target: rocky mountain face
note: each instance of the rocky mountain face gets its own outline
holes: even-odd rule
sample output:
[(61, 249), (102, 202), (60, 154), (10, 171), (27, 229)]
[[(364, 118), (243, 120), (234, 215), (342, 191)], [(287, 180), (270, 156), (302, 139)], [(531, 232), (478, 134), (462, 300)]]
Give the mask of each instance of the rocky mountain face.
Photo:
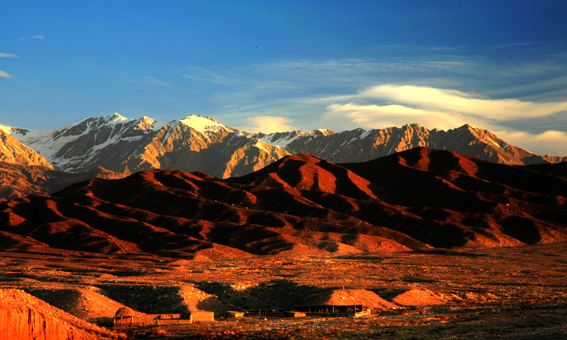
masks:
[(23, 143), (28, 145), (44, 155), (56, 169), (65, 171), (82, 172), (88, 171), (98, 166), (117, 172), (130, 173), (151, 169), (177, 169), (185, 171), (202, 171), (221, 178), (243, 175), (261, 168), (288, 154), (284, 149), (265, 143), (256, 137), (226, 126), (210, 118), (192, 116), (167, 123), (161, 123), (147, 117), (131, 120), (115, 114), (107, 117), (90, 118), (52, 131), (41, 131), (15, 130), (13, 134)]
[(523, 165), (541, 163), (556, 163), (566, 161), (567, 157), (541, 156), (509, 144), (489, 131), (467, 125), (454, 129), (446, 131), (434, 129), (429, 130), (416, 124), (411, 124), (399, 128), (395, 127), (383, 129), (364, 130), (360, 129), (324, 135), (317, 135), (310, 138), (298, 138), (286, 145), (286, 150), (293, 154), (300, 153), (312, 154), (330, 161), (338, 163), (351, 162), (362, 162), (418, 147), (427, 147), (458, 152), (462, 154), (504, 164), (517, 165)]
[[(45, 171), (56, 170), (68, 173), (86, 173), (100, 169), (100, 177), (110, 178), (153, 169), (175, 169), (189, 172), (200, 171), (219, 178), (239, 177), (256, 171), (287, 155), (303, 153), (310, 154), (335, 163), (363, 162), (417, 147), (428, 147), (453, 151), (503, 164), (520, 165), (565, 162), (567, 157), (541, 156), (509, 144), (488, 131), (466, 125), (456, 129), (445, 131), (435, 129), (429, 130), (416, 124), (390, 128), (369, 130), (358, 129), (337, 133), (330, 130), (317, 130), (310, 132), (293, 131), (268, 134), (252, 134), (229, 127), (209, 117), (193, 116), (165, 123), (146, 117), (138, 119), (128, 119), (118, 114), (101, 117), (90, 118), (53, 130), (39, 131), (2, 127), (0, 131), (0, 161), (11, 165), (2, 165), (0, 174), (3, 185), (2, 199), (11, 198), (36, 192), (49, 193), (60, 186), (44, 183), (68, 183), (64, 175)], [(67, 176), (75, 179), (82, 176)]]
[(42, 156), (32, 149), (22, 144), (11, 135), (12, 130), (0, 128), (0, 201), (12, 199), (37, 193), (51, 193), (62, 189), (71, 184), (81, 181), (96, 177), (109, 179), (124, 178), (126, 174), (113, 172), (100, 167), (96, 167), (84, 173), (72, 173), (55, 170), (53, 166)]
[(219, 179), (200, 172), (189, 173), (175, 170), (142, 171), (119, 180), (93, 179), (72, 185), (53, 195), (34, 195), (0, 203), (0, 249), (7, 251), (31, 251), (45, 253), (80, 251), (108, 254), (140, 253), (185, 258), (220, 258), (253, 256), (288, 252), (309, 254), (325, 252), (337, 254), (418, 249), (507, 246), (567, 241), (567, 213), (566, 206), (567, 178), (559, 175), (565, 171), (564, 164), (549, 164), (545, 166), (514, 166), (495, 163), (448, 151), (425, 148), (416, 148), (362, 163), (335, 164), (306, 154), (288, 156), (256, 172), (237, 178)]
[(509, 144), (488, 131), (466, 125), (456, 129), (445, 131), (435, 129), (429, 130), (416, 124), (390, 128), (369, 130), (357, 129), (338, 133), (328, 130), (316, 130), (308, 133), (297, 131), (267, 134), (251, 134), (226, 126), (212, 118), (193, 116), (167, 123), (159, 122), (150, 118), (130, 119), (115, 114), (110, 116), (90, 118), (51, 131), (29, 131), (15, 128), (12, 132), (13, 137), (41, 154), (58, 170), (77, 172), (85, 172), (99, 166), (117, 172), (130, 173), (152, 169), (176, 169), (186, 171), (201, 171), (219, 178), (241, 176), (262, 168), (286, 155), (306, 153), (334, 162), (362, 162), (417, 147), (429, 147), (452, 151), (501, 163), (516, 165), (542, 163), (555, 163), (567, 160), (567, 157), (540, 156)]
[(2, 129), (0, 125), (0, 162), (11, 164), (23, 164), (31, 166), (41, 166), (49, 169), (53, 169), (53, 166), (42, 156), (32, 149), (24, 145), (12, 136), (9, 129)]

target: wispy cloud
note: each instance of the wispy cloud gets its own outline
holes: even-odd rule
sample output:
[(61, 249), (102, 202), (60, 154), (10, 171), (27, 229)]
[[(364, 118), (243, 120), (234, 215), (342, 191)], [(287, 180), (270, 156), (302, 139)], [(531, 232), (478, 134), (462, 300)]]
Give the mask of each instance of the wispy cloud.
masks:
[(141, 79), (133, 80), (126, 80), (126, 82), (131, 83), (148, 84), (152, 85), (167, 86), (174, 86), (168, 83), (149, 76), (146, 76)]
[(219, 85), (230, 85), (235, 83), (235, 81), (231, 79), (217, 73), (213, 71), (202, 68), (200, 67), (190, 66), (183, 69), (185, 70), (180, 71), (181, 76), (194, 80), (207, 82)]
[(343, 78), (345, 76), (351, 77), (356, 74), (360, 76), (393, 72), (416, 72), (421, 73), (451, 70), (455, 72), (463, 72), (469, 68), (468, 63), (456, 60), (413, 60), (406, 58), (395, 58), (390, 60), (343, 59), (315, 61), (317, 60), (282, 61), (254, 66), (257, 72), (289, 77), (291, 76), (303, 79), (312, 82), (319, 82), (328, 81), (330, 76), (335, 79)]
[(532, 42), (526, 42), (522, 43), (510, 43), (497, 45), (487, 46), (489, 48), (497, 48), (497, 49), (513, 47), (519, 47), (532, 46), (536, 45)]
[(392, 44), (388, 45), (380, 45), (372, 47), (376, 51), (388, 51), (388, 53), (397, 52), (419, 51), (426, 52), (441, 52), (460, 51), (467, 50), (471, 47), (465, 45), (455, 46), (430, 46), (410, 44)]
[(489, 94), (493, 96), (507, 96), (516, 93), (530, 93), (530, 96), (525, 96), (521, 98), (524, 100), (534, 100), (538, 97), (563, 98), (567, 98), (567, 75), (557, 75), (559, 76), (552, 77), (542, 80), (534, 80), (530, 82), (522, 83), (500, 88), (490, 90)]
[(6, 72), (1, 70), (0, 71), (0, 77), (3, 78), (11, 78), (12, 76)]
[(46, 38), (42, 35), (35, 35), (34, 34), (33, 39), (38, 39), (43, 40)]
[(0, 58), (18, 58), (18, 56), (14, 54), (0, 53)]
[(149, 76), (146, 76), (145, 79), (145, 83), (156, 85), (165, 86), (173, 86), (170, 84), (165, 82)]

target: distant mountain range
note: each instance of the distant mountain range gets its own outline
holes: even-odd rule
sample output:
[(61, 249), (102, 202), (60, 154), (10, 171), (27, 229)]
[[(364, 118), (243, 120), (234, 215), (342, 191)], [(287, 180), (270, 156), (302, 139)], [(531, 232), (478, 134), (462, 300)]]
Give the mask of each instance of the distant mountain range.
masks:
[[(219, 178), (242, 176), (259, 170), (285, 156), (302, 153), (316, 156), (334, 163), (363, 162), (417, 147), (427, 147), (458, 152), (462, 154), (510, 165), (522, 165), (565, 162), (567, 158), (536, 154), (509, 144), (488, 131), (468, 125), (446, 131), (434, 129), (430, 130), (415, 124), (389, 128), (368, 130), (361, 129), (339, 132), (321, 129), (310, 132), (295, 131), (266, 134), (261, 133), (255, 134), (228, 127), (212, 118), (193, 115), (185, 118), (165, 123), (146, 117), (138, 119), (128, 119), (118, 114), (86, 119), (52, 130), (42, 130), (32, 131), (21, 128), (0, 126), (0, 162), (11, 165), (0, 166), (2, 185), (1, 198), (14, 198), (35, 192), (49, 193), (68, 181), (66, 174), (72, 172), (75, 179), (93, 175), (105, 178), (119, 178), (142, 170), (163, 169), (175, 169), (189, 172), (200, 171)], [(90, 175), (77, 176), (77, 172)]]
[(176, 170), (143, 171), (118, 180), (93, 179), (72, 185), (52, 195), (35, 195), (0, 203), (0, 248), (4, 251), (27, 251), (50, 254), (81, 251), (108, 254), (149, 254), (185, 258), (231, 258), (291, 252), (295, 254), (348, 253), (387, 251), (430, 250), (438, 248), (509, 246), (567, 241), (567, 176), (567, 163), (514, 166), (499, 164), (448, 151), (425, 148), (416, 148), (362, 163), (335, 164), (313, 156), (303, 154), (288, 156), (254, 173), (236, 178), (219, 179), (200, 172), (189, 173)]

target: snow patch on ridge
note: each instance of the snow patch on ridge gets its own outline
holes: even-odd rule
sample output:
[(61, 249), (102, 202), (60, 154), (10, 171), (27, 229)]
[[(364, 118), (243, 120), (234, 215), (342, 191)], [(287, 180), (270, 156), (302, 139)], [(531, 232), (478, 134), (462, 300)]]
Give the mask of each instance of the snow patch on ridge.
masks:
[(285, 148), (287, 145), (295, 140), (301, 136), (297, 135), (296, 135), (292, 137), (284, 137), (278, 138), (276, 137), (276, 133), (272, 133), (264, 136), (258, 139), (267, 144), (278, 147), (283, 148)]
[(320, 136), (328, 136), (334, 134), (334, 131), (327, 129), (318, 129), (311, 132), (307, 133), (301, 131), (281, 132), (267, 134), (259, 133), (252, 136), (261, 140), (265, 143), (277, 147), (281, 148), (285, 148), (291, 143), (298, 139), (309, 137), (308, 143), (313, 137)]
[(270, 153), (268, 149), (266, 149), (265, 144), (262, 140), (258, 139), (256, 143), (254, 144), (253, 145), (262, 150), (268, 153)]
[(118, 113), (116, 113), (110, 116), (106, 116), (105, 118), (107, 118), (109, 123), (115, 124), (129, 122), (127, 121), (131, 121), (134, 119), (129, 119), (123, 116)]
[(214, 132), (222, 130), (229, 130), (226, 126), (219, 122), (209, 117), (205, 117), (198, 115), (192, 115), (178, 121), (194, 130), (202, 133), (206, 135), (207, 133)]
[(12, 134), (16, 139), (25, 145), (31, 148), (38, 153), (45, 157), (46, 160), (50, 163), (59, 165), (54, 156), (66, 143), (72, 142), (81, 137), (81, 135), (67, 136), (62, 136), (56, 139), (52, 138), (56, 133), (60, 131), (73, 126), (74, 125), (70, 125), (54, 130), (36, 130), (27, 132), (25, 136), (18, 134)]
[(367, 130), (363, 130), (363, 131), (359, 137), (359, 139), (363, 139), (367, 137), (371, 132), (372, 131)]
[(160, 130), (168, 124), (164, 122), (154, 121), (154, 123), (152, 125), (152, 130), (156, 132)]
[(488, 138), (489, 142), (490, 142), (498, 147), (502, 149), (502, 147), (492, 139), (490, 138)]
[(0, 130), (1, 130), (10, 135), (11, 135), (12, 128), (10, 127), (5, 126), (0, 124)]

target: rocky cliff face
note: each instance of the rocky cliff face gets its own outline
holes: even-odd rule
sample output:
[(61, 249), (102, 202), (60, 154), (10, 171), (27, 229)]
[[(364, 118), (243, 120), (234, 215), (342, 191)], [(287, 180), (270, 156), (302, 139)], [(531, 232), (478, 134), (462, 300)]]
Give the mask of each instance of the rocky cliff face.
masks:
[(116, 335), (107, 330), (91, 324), (70, 315), (22, 291), (9, 289), (11, 290), (0, 290), (0, 338), (14, 340), (26, 340), (30, 339), (41, 340), (51, 340), (70, 339), (68, 340), (107, 339), (116, 338)]

